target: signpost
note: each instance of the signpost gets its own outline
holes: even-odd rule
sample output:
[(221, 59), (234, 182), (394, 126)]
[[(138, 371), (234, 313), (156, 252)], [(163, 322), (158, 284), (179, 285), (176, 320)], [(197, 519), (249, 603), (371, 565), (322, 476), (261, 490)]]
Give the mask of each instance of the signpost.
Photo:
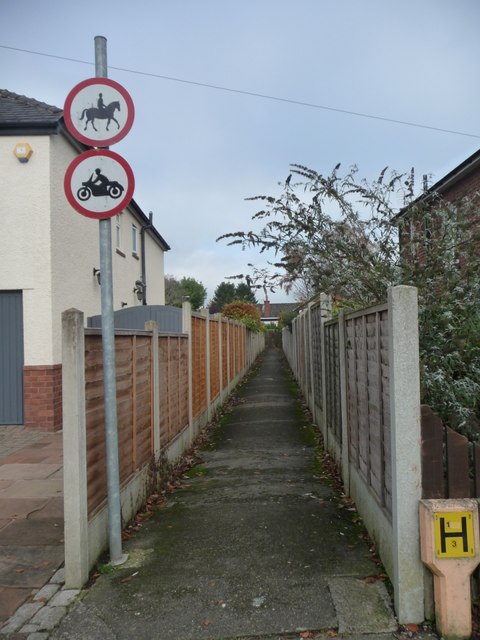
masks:
[(95, 57), (96, 77), (79, 83), (68, 94), (64, 109), (64, 118), (67, 128), (74, 137), (89, 146), (101, 148), (89, 150), (74, 159), (67, 169), (64, 180), (65, 194), (72, 207), (81, 214), (99, 220), (103, 365), (104, 389), (106, 458), (108, 495), (108, 522), (110, 561), (113, 565), (122, 564), (126, 559), (126, 555), (122, 554), (120, 488), (118, 450), (115, 347), (112, 263), (111, 217), (125, 208), (132, 198), (134, 189), (134, 175), (124, 158), (104, 148), (121, 140), (130, 131), (134, 117), (134, 106), (128, 92), (119, 84), (107, 78), (107, 63), (106, 40), (103, 36), (95, 36)]

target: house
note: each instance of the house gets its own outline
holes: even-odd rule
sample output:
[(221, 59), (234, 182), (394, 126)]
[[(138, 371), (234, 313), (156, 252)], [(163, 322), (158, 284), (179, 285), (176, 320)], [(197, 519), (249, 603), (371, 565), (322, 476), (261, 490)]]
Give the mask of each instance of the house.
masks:
[(261, 316), (261, 322), (265, 324), (278, 324), (281, 313), (288, 313), (296, 311), (299, 307), (299, 303), (271, 303), (267, 297), (264, 301), (263, 305), (259, 305)]
[[(429, 188), (425, 188), (424, 192), (412, 202), (401, 210), (394, 220), (399, 228), (399, 235), (400, 249), (404, 258), (410, 261), (413, 257), (413, 253), (420, 264), (424, 263), (426, 247), (431, 243), (435, 244), (435, 234), (438, 229), (438, 223), (434, 211), (440, 200), (454, 205), (466, 196), (472, 199), (480, 197), (480, 150), (478, 150)], [(476, 238), (480, 240), (480, 210), (476, 204), (472, 209), (470, 219), (474, 227), (478, 230), (475, 234)], [(429, 216), (423, 215), (426, 207), (430, 212)]]
[[(70, 206), (64, 193), (63, 181), (66, 169), (72, 160), (87, 148), (72, 137), (63, 123), (62, 109), (0, 89), (0, 174), (2, 178), (2, 225), (0, 259), (0, 424), (20, 424), (42, 430), (56, 430), (62, 427), (61, 352), (61, 313), (73, 306), (83, 311), (86, 318), (101, 312), (99, 260), (99, 222), (78, 213)], [(126, 209), (112, 219), (112, 255), (114, 308), (146, 304), (164, 305), (164, 253), (170, 248), (136, 202), (132, 200)]]

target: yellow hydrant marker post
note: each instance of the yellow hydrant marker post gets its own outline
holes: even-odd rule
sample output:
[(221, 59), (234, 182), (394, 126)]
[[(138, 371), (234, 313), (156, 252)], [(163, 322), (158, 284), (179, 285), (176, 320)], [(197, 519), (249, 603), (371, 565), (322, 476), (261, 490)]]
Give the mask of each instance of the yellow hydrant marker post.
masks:
[(472, 499), (434, 499), (420, 501), (421, 559), (434, 575), (435, 611), (437, 629), (445, 640), (466, 640), (470, 638), (472, 630), (470, 576), (480, 562), (479, 543), (478, 502)]

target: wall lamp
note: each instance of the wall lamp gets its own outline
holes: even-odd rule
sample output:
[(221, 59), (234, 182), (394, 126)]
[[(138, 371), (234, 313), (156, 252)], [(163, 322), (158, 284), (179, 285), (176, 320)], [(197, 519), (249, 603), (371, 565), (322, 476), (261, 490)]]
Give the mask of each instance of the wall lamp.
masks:
[(96, 277), (98, 284), (101, 285), (101, 273), (100, 269), (96, 268), (93, 268), (93, 276)]
[(136, 280), (135, 283), (135, 287), (133, 291), (136, 295), (138, 300), (142, 302), (145, 298), (146, 292), (146, 287), (142, 280)]

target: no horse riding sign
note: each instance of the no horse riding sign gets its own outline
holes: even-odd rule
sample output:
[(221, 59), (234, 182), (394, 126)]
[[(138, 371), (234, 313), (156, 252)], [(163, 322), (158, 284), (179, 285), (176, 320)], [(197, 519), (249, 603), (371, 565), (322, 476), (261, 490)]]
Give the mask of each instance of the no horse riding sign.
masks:
[(67, 96), (64, 107), (64, 119), (67, 128), (74, 137), (87, 145), (94, 147), (107, 147), (121, 140), (131, 129), (134, 118), (134, 106), (130, 95), (122, 85), (108, 78), (94, 77), (83, 81), (74, 87)]

